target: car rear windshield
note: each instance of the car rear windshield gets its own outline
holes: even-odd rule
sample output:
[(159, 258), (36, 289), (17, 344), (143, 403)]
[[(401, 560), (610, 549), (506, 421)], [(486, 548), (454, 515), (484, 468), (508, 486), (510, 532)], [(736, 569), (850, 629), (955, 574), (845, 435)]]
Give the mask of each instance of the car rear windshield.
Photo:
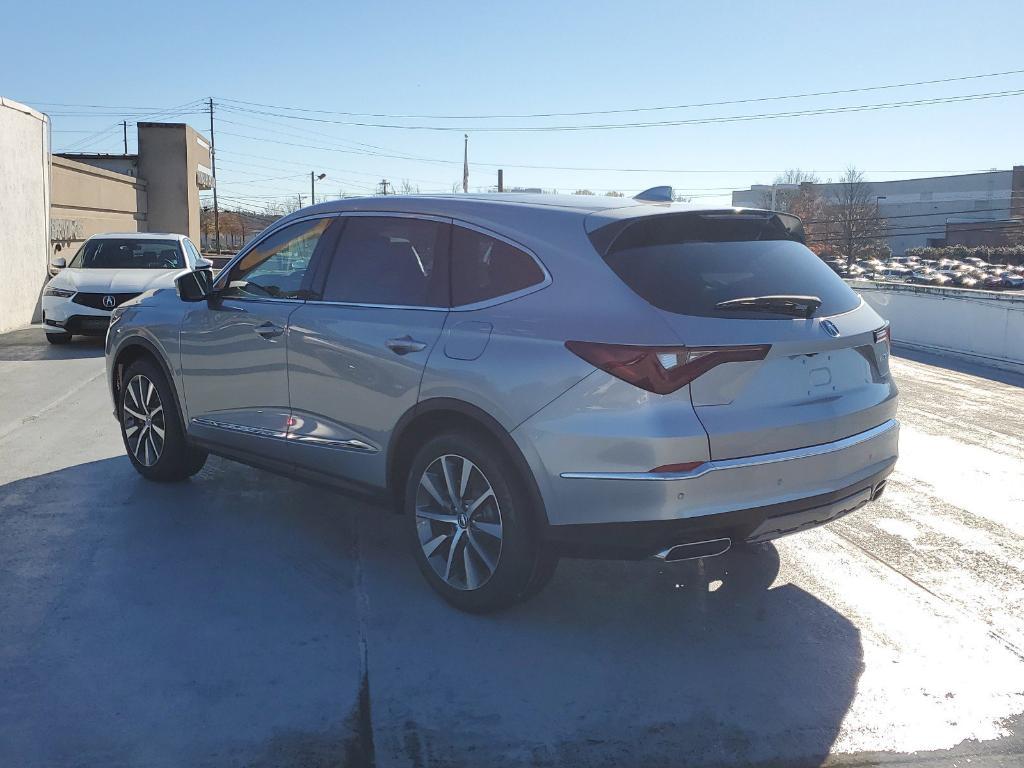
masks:
[[(859, 298), (826, 264), (802, 243), (802, 231), (796, 218), (764, 214), (685, 214), (654, 215), (629, 223), (613, 236), (603, 257), (608, 265), (632, 290), (655, 307), (676, 314), (721, 317), (786, 319), (786, 315), (767, 311), (753, 311), (717, 306), (730, 300), (771, 296), (814, 296), (822, 301), (816, 315), (833, 315), (851, 310), (859, 305)], [(598, 249), (610, 236), (598, 229), (591, 236)]]
[(97, 238), (86, 242), (76, 254), (69, 266), (74, 268), (117, 269), (179, 269), (185, 266), (183, 253), (176, 240), (167, 240), (119, 238)]

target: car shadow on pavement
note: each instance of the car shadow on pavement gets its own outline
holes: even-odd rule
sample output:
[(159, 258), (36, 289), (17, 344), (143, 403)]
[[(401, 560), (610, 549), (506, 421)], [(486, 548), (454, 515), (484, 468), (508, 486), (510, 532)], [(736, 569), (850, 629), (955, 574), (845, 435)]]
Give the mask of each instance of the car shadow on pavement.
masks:
[(829, 754), (852, 701), (864, 662), (859, 630), (835, 609), (792, 583), (778, 582), (779, 554), (771, 545), (714, 559), (681, 563), (564, 560), (549, 587), (532, 601), (491, 617), (466, 615), (447, 607), (425, 586), (401, 541), (402, 518), (387, 517), (363, 522), (369, 618), (369, 665), (376, 754), (399, 764), (631, 766), (820, 765)]
[(0, 361), (36, 361), (102, 357), (104, 353), (104, 338), (76, 336), (67, 344), (53, 345), (47, 341), (40, 327), (35, 326), (0, 334)]
[(827, 604), (792, 584), (778, 581), (779, 558), (775, 548), (685, 564), (564, 561), (547, 589), (531, 601), (494, 616), (464, 615), (441, 602), (423, 581), (409, 552), (404, 519), (349, 498), (215, 458), (190, 482), (164, 486), (139, 479), (124, 457), (114, 457), (0, 485), (0, 682), (0, 764), (26, 766), (59, 764), (350, 765), (375, 754), (376, 764), (472, 766), (530, 765), (617, 766), (819, 765), (827, 757), (853, 698), (862, 666), (861, 636), (852, 623)]

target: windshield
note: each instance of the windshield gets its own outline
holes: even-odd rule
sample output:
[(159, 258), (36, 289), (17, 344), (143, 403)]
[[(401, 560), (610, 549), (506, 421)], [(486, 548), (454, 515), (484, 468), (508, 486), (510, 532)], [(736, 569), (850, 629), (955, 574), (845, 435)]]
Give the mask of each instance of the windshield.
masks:
[(87, 241), (74, 257), (68, 266), (73, 268), (94, 269), (179, 269), (185, 266), (184, 257), (178, 242), (173, 240), (137, 239), (127, 238), (98, 238)]
[(612, 243), (604, 259), (610, 268), (635, 292), (657, 308), (678, 314), (716, 317), (785, 318), (786, 314), (755, 306), (736, 307), (736, 300), (764, 297), (814, 297), (822, 301), (816, 315), (835, 315), (858, 307), (859, 298), (828, 266), (803, 244), (769, 221), (758, 223), (743, 217), (708, 216), (685, 214), (650, 217), (624, 231)]

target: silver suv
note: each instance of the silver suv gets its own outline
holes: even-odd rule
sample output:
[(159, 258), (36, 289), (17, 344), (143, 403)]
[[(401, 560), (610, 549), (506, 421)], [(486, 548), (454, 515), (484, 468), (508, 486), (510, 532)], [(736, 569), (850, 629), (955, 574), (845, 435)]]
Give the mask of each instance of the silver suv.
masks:
[(109, 382), (128, 457), (143, 477), (179, 481), (200, 471), (209, 453), (388, 500), (406, 517), (416, 559), (429, 584), (454, 606), (474, 612), (502, 607), (535, 594), (548, 582), (560, 556), (681, 559), (707, 557), (828, 522), (878, 497), (897, 458), (896, 388), (889, 373), (889, 327), (804, 244), (800, 220), (785, 214), (597, 197), (504, 195), (369, 198), (320, 204), (280, 219), (212, 279), (205, 271), (183, 274), (173, 290), (154, 290), (115, 309), (106, 345)]

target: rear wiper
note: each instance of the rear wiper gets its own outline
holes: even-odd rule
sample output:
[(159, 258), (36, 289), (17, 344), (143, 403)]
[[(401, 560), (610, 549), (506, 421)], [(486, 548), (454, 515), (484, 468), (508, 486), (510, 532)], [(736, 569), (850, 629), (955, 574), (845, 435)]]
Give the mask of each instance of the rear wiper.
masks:
[(714, 305), (716, 309), (731, 310), (759, 311), (805, 317), (811, 317), (822, 304), (821, 298), (814, 296), (780, 295), (737, 298), (719, 302)]

